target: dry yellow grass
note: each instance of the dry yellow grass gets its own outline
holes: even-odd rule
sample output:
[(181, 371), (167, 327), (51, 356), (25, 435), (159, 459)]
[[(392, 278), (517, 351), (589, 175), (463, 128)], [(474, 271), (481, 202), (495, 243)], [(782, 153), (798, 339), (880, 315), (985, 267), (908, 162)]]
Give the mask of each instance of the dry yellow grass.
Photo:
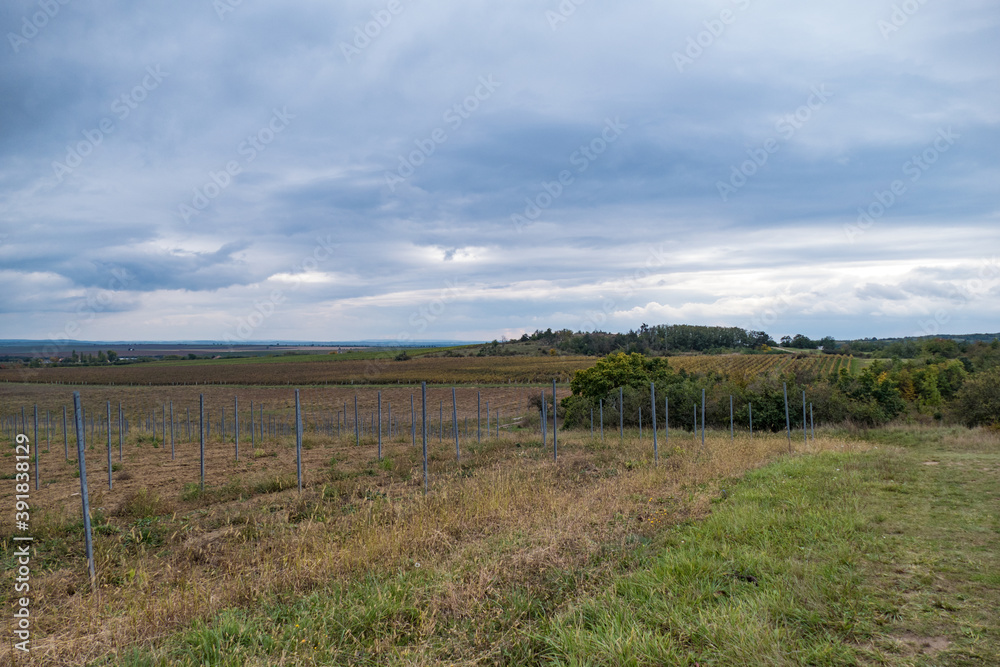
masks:
[[(690, 434), (672, 432), (667, 446), (660, 435), (660, 465), (653, 466), (651, 436), (639, 440), (633, 432), (622, 441), (610, 432), (603, 443), (586, 433), (559, 433), (559, 462), (552, 463), (551, 442), (542, 447), (537, 434), (510, 431), (477, 447), (464, 440), (461, 467), (454, 462), (454, 441), (431, 441), (431, 489), (424, 496), (419, 449), (408, 446), (409, 433), (385, 446), (386, 459), (379, 464), (372, 446), (355, 447), (352, 440), (309, 436), (307, 489), (299, 496), (294, 486), (294, 448), (290, 439), (265, 445), (261, 456), (235, 466), (222, 452), (210, 464), (214, 483), (204, 496), (182, 486), (197, 468), (197, 460), (171, 464), (160, 450), (130, 448), (125, 468), (133, 477), (108, 492), (103, 469), (91, 470), (92, 506), (110, 517), (95, 539), (99, 590), (90, 594), (79, 530), (71, 525), (79, 516), (78, 482), (68, 473), (37, 496), (33, 518), (40, 533), (37, 561), (46, 560), (45, 549), (66, 549), (64, 556), (33, 572), (35, 631), (31, 665), (76, 664), (157, 640), (197, 619), (208, 619), (226, 607), (253, 607), (265, 600), (288, 600), (338, 581), (374, 573), (423, 568), (451, 573), (423, 618), (428, 636), (437, 617), (489, 617), (494, 592), (520, 586), (529, 589), (552, 571), (584, 565), (609, 546), (627, 551), (629, 540), (669, 528), (670, 524), (704, 515), (723, 482), (789, 451), (784, 434), (736, 438), (710, 432), (705, 448)], [(807, 451), (842, 450), (859, 446), (824, 436), (808, 443)], [(153, 523), (161, 539), (143, 540), (143, 509), (148, 513), (174, 510)], [(797, 454), (807, 449), (800, 439), (792, 438)], [(12, 527), (5, 516), (1, 534), (10, 536)], [(276, 492), (277, 479), (293, 488)], [(0, 656), (0, 663), (10, 664), (11, 655)]]

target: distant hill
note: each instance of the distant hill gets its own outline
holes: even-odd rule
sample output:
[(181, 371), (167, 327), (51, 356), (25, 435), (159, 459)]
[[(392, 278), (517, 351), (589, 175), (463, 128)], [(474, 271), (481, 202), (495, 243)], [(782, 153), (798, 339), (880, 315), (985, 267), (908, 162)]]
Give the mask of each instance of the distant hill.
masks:
[(896, 338), (868, 338), (848, 340), (838, 340), (837, 343), (844, 343), (867, 342), (874, 341), (887, 343), (912, 341), (915, 342), (939, 339), (952, 340), (958, 342), (991, 342), (996, 339), (1000, 339), (1000, 333), (977, 333), (973, 334), (944, 334), (921, 336), (915, 336)]

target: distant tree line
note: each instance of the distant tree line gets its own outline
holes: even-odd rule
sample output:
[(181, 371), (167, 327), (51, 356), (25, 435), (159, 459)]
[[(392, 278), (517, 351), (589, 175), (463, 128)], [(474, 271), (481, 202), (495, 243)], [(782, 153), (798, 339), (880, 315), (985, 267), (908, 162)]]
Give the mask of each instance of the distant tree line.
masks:
[(115, 350), (99, 351), (95, 354), (89, 353), (79, 353), (73, 349), (69, 357), (53, 357), (45, 358), (32, 356), (28, 357), (23, 357), (7, 355), (0, 358), (0, 362), (10, 362), (14, 367), (26, 365), (31, 368), (52, 367), (68, 367), (91, 366), (123, 365), (152, 362), (158, 360), (192, 360), (211, 357), (200, 357), (192, 352), (186, 355), (166, 355), (159, 357), (146, 356), (121, 358)]
[(839, 352), (844, 354), (863, 355), (886, 358), (911, 359), (933, 357), (954, 359), (964, 357), (970, 358), (981, 354), (988, 348), (996, 349), (997, 339), (987, 340), (980, 339), (970, 340), (940, 337), (930, 338), (883, 339), (870, 338), (848, 341), (839, 345)]
[(647, 355), (660, 356), (683, 352), (702, 352), (707, 353), (758, 350), (766, 346), (774, 347), (778, 344), (764, 331), (751, 331), (736, 327), (724, 327), (689, 325), (653, 325), (642, 324), (638, 330), (631, 330), (626, 333), (588, 332), (574, 332), (568, 329), (554, 331), (550, 328), (545, 330), (523, 335), (520, 340), (524, 342), (539, 342), (566, 353), (594, 356), (603, 356), (617, 351), (641, 353)]
[[(739, 328), (677, 324), (650, 326), (643, 323), (638, 330), (630, 330), (626, 333), (592, 332), (574, 332), (568, 329), (556, 330), (548, 329), (521, 336), (520, 341), (539, 343), (564, 353), (592, 356), (605, 356), (613, 352), (636, 352), (650, 356), (665, 356), (687, 352), (714, 354), (738, 352), (761, 353), (776, 347), (804, 350), (820, 350), (825, 353), (892, 359), (944, 358), (949, 359), (972, 358), (996, 343), (996, 335), (971, 335), (967, 337), (948, 337), (889, 339), (866, 338), (839, 342), (831, 336), (815, 339), (799, 334), (784, 336), (777, 343), (765, 332)], [(494, 340), (489, 349), (485, 345), (481, 355), (515, 354)]]
[[(785, 428), (783, 384), (788, 386), (792, 427), (801, 423), (801, 391), (806, 391), (808, 401), (813, 404), (816, 418), (825, 424), (847, 422), (862, 426), (878, 426), (903, 417), (1000, 428), (1000, 340), (968, 342), (938, 339), (917, 341), (913, 359), (878, 359), (854, 373), (845, 368), (820, 379), (799, 377), (792, 373), (780, 374), (764, 373), (752, 378), (728, 378), (720, 373), (692, 374), (670, 368), (668, 359), (623, 352), (612, 353), (587, 370), (576, 372), (571, 384), (573, 395), (559, 402), (564, 425), (588, 426), (592, 410), (604, 409), (606, 423), (617, 423), (620, 408), (624, 424), (636, 425), (641, 411), (647, 424), (651, 412), (650, 383), (655, 384), (659, 412), (666, 397), (671, 402), (670, 426), (689, 429), (693, 428), (693, 406), (700, 404), (702, 389), (706, 392), (706, 421), (712, 427), (729, 427), (729, 396), (733, 397), (736, 421), (744, 425), (748, 419), (748, 404), (752, 402), (755, 427), (775, 431)], [(619, 387), (625, 404), (619, 406)]]

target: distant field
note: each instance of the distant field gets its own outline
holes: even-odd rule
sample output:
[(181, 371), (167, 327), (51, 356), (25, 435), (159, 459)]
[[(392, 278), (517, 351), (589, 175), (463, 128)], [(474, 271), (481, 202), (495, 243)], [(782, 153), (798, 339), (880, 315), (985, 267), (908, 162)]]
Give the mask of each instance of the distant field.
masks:
[[(0, 382), (138, 385), (212, 384), (243, 385), (414, 384), (423, 381), (433, 384), (490, 384), (568, 382), (576, 371), (592, 366), (598, 358), (581, 356), (518, 356), (458, 357), (422, 356), (442, 349), (407, 350), (411, 358), (405, 361), (394, 360), (398, 351), (370, 350), (342, 354), (300, 355), (235, 359), (159, 361), (129, 365), (7, 369), (0, 370)], [(811, 379), (847, 368), (855, 372), (861, 368), (861, 361), (845, 355), (754, 355), (731, 354), (678, 356), (668, 358), (672, 368), (700, 374), (713, 372), (732, 377), (749, 378), (761, 373), (786, 372)]]
[(819, 354), (749, 355), (734, 354), (730, 355), (703, 355), (670, 357), (670, 366), (677, 370), (684, 370), (690, 373), (704, 373), (715, 372), (731, 377), (750, 377), (763, 373), (777, 372), (782, 373), (791, 372), (798, 376), (821, 377), (837, 372), (842, 368), (856, 371), (860, 369), (860, 361), (846, 355), (827, 355)]
[(0, 369), (0, 381), (16, 382), (157, 385), (188, 384), (280, 385), (360, 384), (434, 383), (456, 383), (496, 384), (568, 381), (575, 371), (593, 365), (597, 358), (560, 356), (530, 357), (419, 357), (397, 362), (393, 351), (381, 357), (358, 358), (354, 355), (313, 355), (253, 360), (206, 360), (186, 362), (170, 361), (117, 366), (66, 367), (35, 369)]

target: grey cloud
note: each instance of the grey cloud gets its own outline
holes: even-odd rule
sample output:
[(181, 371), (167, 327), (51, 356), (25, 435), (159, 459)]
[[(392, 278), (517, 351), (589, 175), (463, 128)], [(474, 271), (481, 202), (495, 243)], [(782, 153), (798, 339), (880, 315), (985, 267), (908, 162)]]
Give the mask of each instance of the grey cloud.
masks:
[(856, 290), (856, 295), (862, 299), (881, 299), (897, 301), (907, 299), (910, 295), (904, 290), (896, 286), (868, 283)]
[[(995, 19), (990, 2), (928, 5), (888, 40), (877, 29), (886, 9), (857, 0), (833, 8), (792, 2), (752, 3), (680, 73), (672, 60), (721, 11), (719, 3), (583, 5), (553, 30), (545, 14), (559, 4), (528, 2), (429, 5), (403, 1), (404, 8), (349, 63), (341, 51), (382, 5), (363, 2), (266, 5), (243, 2), (220, 20), (210, 2), (188, 0), (164, 6), (70, 3), (17, 54), (8, 47), (0, 73), (0, 235), (0, 268), (18, 272), (45, 271), (68, 293), (101, 289), (116, 268), (135, 276), (118, 303), (142, 309), (141, 292), (177, 290), (206, 298), (225, 288), (235, 317), (244, 310), (235, 305), (275, 274), (296, 272), (329, 234), (340, 246), (318, 269), (340, 278), (302, 286), (289, 297), (289, 327), (306, 300), (332, 310), (344, 298), (437, 288), (452, 271), (502, 292), (512, 278), (573, 285), (601, 284), (636, 270), (647, 259), (641, 248), (664, 243), (671, 251), (669, 284), (702, 270), (799, 272), (838, 266), (851, 304), (884, 300), (906, 309), (941, 297), (963, 276), (948, 274), (957, 258), (974, 263), (993, 240), (998, 133)], [(512, 303), (483, 299), (453, 306), (435, 325), (446, 337), (528, 321), (572, 326), (599, 296), (553, 296)], [(115, 126), (72, 173), (57, 183), (51, 167), (106, 117)], [(855, 244), (848, 244), (842, 230), (898, 179), (907, 187)], [(905, 164), (950, 125), (963, 137), (915, 181), (906, 180)], [(370, 308), (352, 320), (353, 336), (376, 337), (410, 317), (406, 309)], [(850, 262), (916, 263), (927, 267), (893, 285), (880, 278), (854, 281)], [(438, 128), (448, 135), (402, 184), (389, 188), (384, 177)], [(630, 127), (580, 172), (571, 156), (617, 116)], [(232, 161), (240, 169), (187, 225), (176, 212)], [(170, 74), (122, 119), (111, 109), (114, 100), (140, 83), (148, 65)], [(264, 131), (275, 107), (296, 115), (252, 160), (239, 148), (248, 136)], [(771, 138), (779, 145), (726, 202), (717, 189)], [(473, 92), (484, 75), (502, 84), (455, 128), (444, 115)], [(788, 137), (778, 122), (805, 104), (814, 86), (826, 85), (834, 94)], [(520, 232), (510, 222), (533, 202), (540, 204), (563, 169), (574, 177)], [(37, 4), (22, 0), (0, 8), (0, 25), (12, 31)], [(708, 289), (678, 295), (693, 311), (720, 298)], [(29, 280), (25, 300), (0, 302), (0, 310), (20, 309), (45, 291)], [(55, 320), (73, 305), (54, 298), (46, 305)], [(167, 337), (205, 338), (206, 332), (179, 329)], [(890, 318), (863, 325), (906, 328)], [(486, 248), (477, 261), (462, 253), (467, 248)], [(949, 224), (969, 235), (942, 236)], [(635, 295), (621, 309), (646, 305)], [(768, 234), (781, 249), (767, 251)]]

